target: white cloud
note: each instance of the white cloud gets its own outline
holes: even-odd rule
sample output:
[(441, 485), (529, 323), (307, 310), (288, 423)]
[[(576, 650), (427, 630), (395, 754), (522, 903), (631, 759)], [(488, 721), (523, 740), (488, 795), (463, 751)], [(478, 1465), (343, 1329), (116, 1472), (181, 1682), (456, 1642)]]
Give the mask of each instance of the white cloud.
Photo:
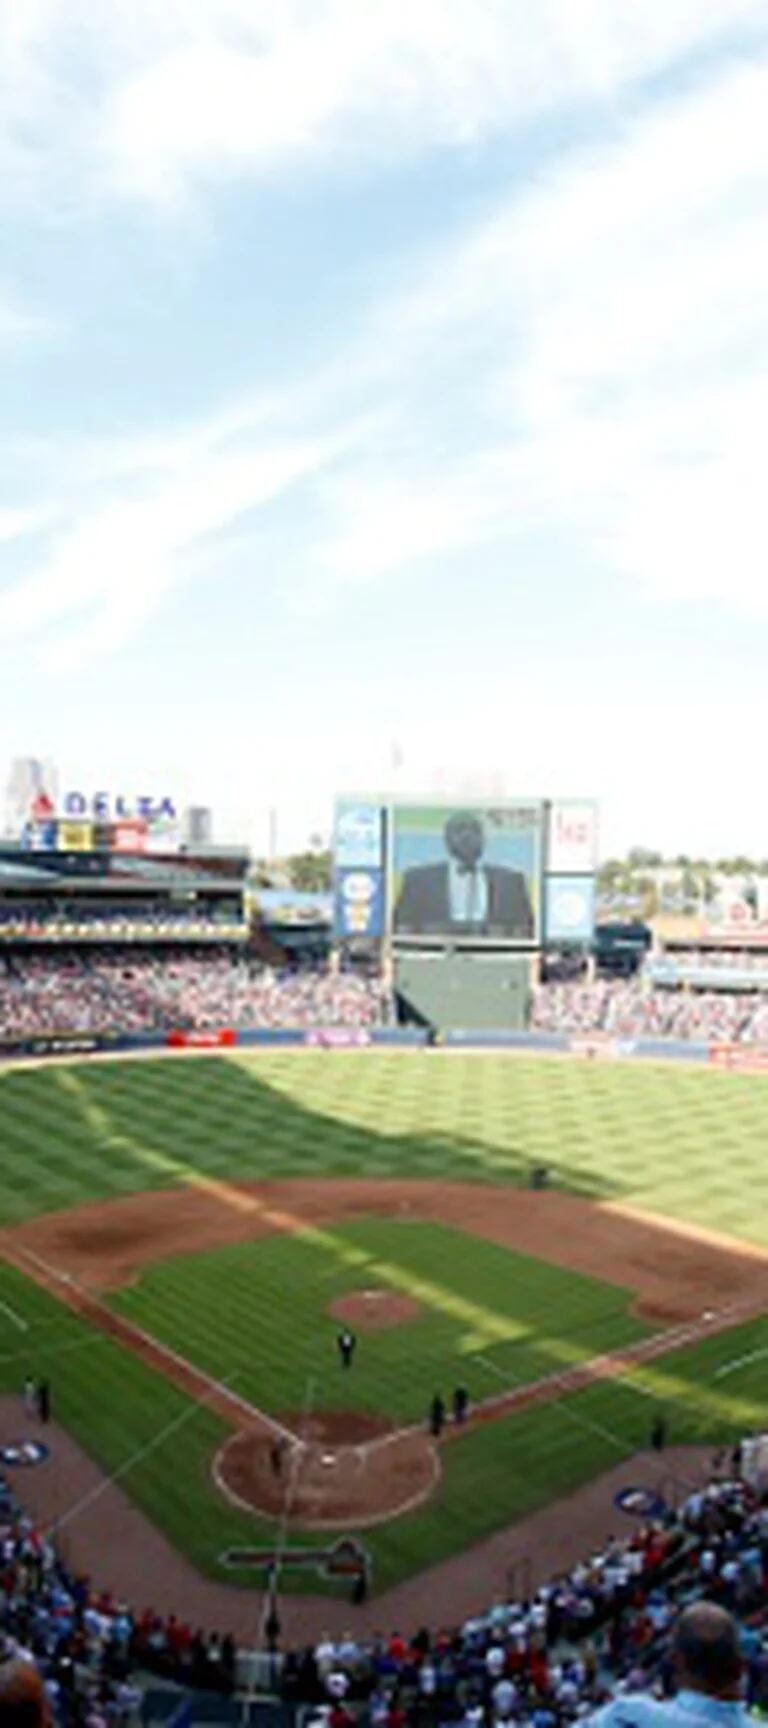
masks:
[[(763, 216), (768, 185), (768, 106), (765, 67), (757, 64), (646, 112), (599, 149), (584, 150), (557, 164), (475, 229), (444, 245), (411, 286), (371, 314), (355, 344), (340, 344), (324, 371), (224, 406), (201, 424), (100, 444), (76, 438), (29, 454), (30, 465), (48, 481), (34, 507), (60, 523), (46, 554), (0, 596), (0, 632), (43, 639), (56, 665), (115, 648), (205, 556), (205, 539), (300, 480), (312, 482), (311, 510), (300, 516), (294, 605), (333, 604), (341, 587), (418, 566), (434, 581), (444, 560), (498, 542), (521, 549), (521, 571), (531, 536), (551, 545), (555, 565), (568, 545), (574, 561), (678, 598), (701, 596), (764, 610), (768, 601), (762, 474), (768, 354), (768, 255)], [(22, 535), (39, 519), (10, 513), (0, 533)]]
[(47, 523), (46, 513), (29, 510), (0, 507), (0, 544), (22, 539), (38, 531)]
[[(382, 451), (382, 468), (369, 483), (370, 460), (333, 484), (329, 495), (339, 527), (324, 556), (328, 567), (370, 572), (492, 534), (518, 539), (528, 531), (571, 546), (574, 563), (590, 563), (675, 598), (702, 595), (760, 610), (768, 608), (762, 469), (768, 378), (768, 253), (764, 217), (768, 185), (768, 68), (761, 62), (643, 114), (616, 139), (558, 165), (474, 232), (443, 248), (417, 284), (383, 314), (370, 342), (400, 399), (402, 449)], [(446, 454), (446, 441), (459, 427), (460, 446)], [(366, 562), (366, 518), (375, 525)], [(407, 434), (409, 414), (417, 420), (417, 433)]]
[(285, 165), (323, 162), (329, 153), (356, 166), (364, 155), (389, 156), (426, 145), (470, 145), (539, 115), (583, 105), (609, 114), (620, 92), (683, 56), (765, 27), (763, 0), (691, 0), (618, 7), (613, 0), (539, 0), (535, 7), (514, 7), (506, 0), (272, 0), (130, 0), (112, 0), (108, 7), (93, 7), (88, 0), (28, 0), (0, 9), (0, 183), (4, 199), (25, 198), (36, 188), (47, 203), (69, 207), (98, 192), (161, 201), (183, 198), (200, 175), (268, 171)]
[[(29, 458), (48, 479), (30, 509), (0, 516), (0, 538), (22, 538), (46, 515), (59, 525), (43, 557), (0, 594), (2, 637), (44, 640), (56, 665), (115, 648), (189, 571), (210, 536), (301, 480), (313, 479), (315, 517), (305, 519), (296, 604), (417, 564), (435, 576), (444, 558), (498, 541), (525, 547), (526, 536), (549, 536), (555, 558), (570, 545), (574, 564), (595, 566), (674, 597), (720, 598), (763, 611), (768, 601), (761, 469), (768, 371), (768, 251), (763, 222), (768, 179), (768, 92), (765, 63), (756, 61), (642, 111), (603, 143), (556, 161), (478, 227), (443, 245), (409, 288), (370, 315), (356, 344), (340, 343), (325, 371), (226, 406), (200, 425), (100, 444), (76, 438)], [(468, 38), (462, 5), (417, 7), (409, 36), (403, 7), (356, 9), (356, 25), (341, 1), (310, 10), (320, 92), (329, 92), (317, 39), (345, 48), (333, 77), (355, 83), (358, 114), (402, 67), (402, 105), (430, 78), (433, 108), (453, 66), (455, 102), (478, 61), (497, 59), (501, 82), (513, 76), (501, 48), (512, 25), (506, 5), (480, 6), (477, 32)], [(575, 88), (572, 62), (584, 60), (602, 83), (625, 79), (692, 35), (715, 30), (719, 8), (692, 4), (659, 11), (655, 26), (596, 5), (573, 10), (555, 88)], [(198, 126), (168, 86), (155, 118), (169, 133), (140, 129), (146, 152), (124, 146), (122, 166), (157, 159), (159, 173), (184, 174), (244, 126), (243, 149), (254, 144), (246, 96), (207, 108)], [(202, 2), (165, 19), (159, 90), (181, 30), (188, 70), (211, 50), (212, 13)], [(266, 63), (295, 51), (301, 9), (262, 8), (257, 15)], [(555, 38), (552, 13), (543, 7), (540, 24), (521, 37), (526, 77), (543, 90)], [(236, 24), (252, 48), (253, 25), (234, 1), (218, 13), (230, 57)], [(128, 14), (117, 6), (107, 61), (116, 79)], [(148, 14), (139, 7), (132, 55), (140, 67), (152, 37)], [(442, 43), (446, 64), (428, 68), (427, 41)], [(326, 112), (339, 118), (347, 99), (335, 86)], [(265, 105), (259, 119), (274, 144), (277, 119)], [(43, 40), (46, 5), (40, 0), (32, 10)], [(295, 130), (297, 110), (288, 105), (278, 117)], [(299, 83), (294, 100), (310, 115)], [(236, 80), (252, 72), (239, 58)]]
[[(336, 446), (332, 440), (267, 446), (257, 444), (247, 453), (210, 448), (205, 456), (177, 464), (158, 484), (155, 467), (157, 448), (151, 445), (151, 464), (133, 473), (129, 497), (117, 489), (106, 450), (102, 488), (106, 496), (70, 520), (32, 570), (0, 593), (0, 637), (4, 642), (37, 640), (51, 665), (65, 667), (83, 663), (98, 653), (113, 652), (163, 602), (168, 591), (188, 573), (184, 556), (245, 512), (257, 509), (332, 456)], [(17, 533), (24, 533), (24, 520), (16, 523)]]
[(35, 340), (47, 340), (55, 334), (56, 326), (51, 318), (23, 305), (16, 296), (0, 287), (0, 350), (12, 352), (23, 344)]
[[(583, 102), (609, 104), (624, 85), (725, 33), (722, 8), (710, 0), (683, 0), (670, 7), (618, 8), (609, 0), (543, 0), (534, 8), (519, 10), (501, 0), (395, 0), (326, 0), (325, 4), (262, 9), (230, 8), (228, 20), (211, 11), (186, 42), (177, 43), (117, 90), (106, 114), (105, 148), (113, 183), (140, 196), (166, 198), (182, 192), (186, 176), (221, 171), (266, 170), (310, 155), (315, 164), (329, 152), (357, 163), (362, 152), (388, 155), (430, 144), (464, 145), (515, 126), (532, 116)], [(727, 22), (731, 32), (760, 22), (760, 7), (752, 0), (735, 0)]]

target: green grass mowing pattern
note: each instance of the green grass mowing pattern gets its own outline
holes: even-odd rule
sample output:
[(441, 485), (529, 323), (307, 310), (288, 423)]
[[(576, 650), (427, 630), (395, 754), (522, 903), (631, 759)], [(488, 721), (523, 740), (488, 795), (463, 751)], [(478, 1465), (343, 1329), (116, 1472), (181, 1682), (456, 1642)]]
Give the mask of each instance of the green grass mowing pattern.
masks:
[[(606, 1066), (489, 1056), (441, 1057), (326, 1052), (165, 1062), (98, 1064), (0, 1073), (1, 1158), (0, 1222), (183, 1180), (190, 1168), (229, 1180), (285, 1175), (426, 1176), (514, 1183), (525, 1179), (531, 1161), (546, 1161), (563, 1187), (601, 1198), (619, 1198), (768, 1244), (768, 1218), (754, 1202), (761, 1189), (768, 1109), (768, 1078), (657, 1066)], [(716, 1380), (717, 1367), (767, 1334), (764, 1321), (631, 1376), (632, 1384), (603, 1386), (467, 1435), (445, 1450), (445, 1483), (435, 1503), (370, 1535), (379, 1588), (546, 1501), (644, 1442), (651, 1403), (668, 1399), (675, 1438), (721, 1440), (768, 1421), (766, 1360)], [(187, 1405), (179, 1392), (35, 1290), (23, 1299), (44, 1304), (27, 1336), (0, 1315), (0, 1384), (17, 1388), (26, 1370), (51, 1372), (57, 1411), (84, 1445), (110, 1469), (119, 1467)], [(152, 1519), (204, 1570), (213, 1571), (222, 1544), (253, 1539), (260, 1526), (223, 1505), (208, 1482), (209, 1459), (222, 1430), (210, 1412), (197, 1410), (175, 1437), (132, 1469), (125, 1485)], [(461, 1357), (465, 1380), (489, 1359), (487, 1391), (501, 1384), (495, 1369), (519, 1374), (518, 1339)], [(12, 1276), (2, 1272), (0, 1301)]]
[[(671, 1441), (721, 1444), (748, 1430), (768, 1426), (768, 1322), (761, 1318), (628, 1374), (619, 1382), (598, 1384), (581, 1393), (468, 1432), (442, 1449), (443, 1479), (437, 1496), (420, 1510), (364, 1534), (374, 1562), (377, 1591), (452, 1554), (575, 1487), (646, 1445), (651, 1415), (660, 1406), (668, 1413)], [(0, 1389), (17, 1391), (27, 1370), (51, 1375), (56, 1413), (84, 1447), (110, 1471), (121, 1470), (140, 1448), (153, 1447), (123, 1478), (123, 1486), (159, 1528), (202, 1572), (220, 1576), (216, 1557), (227, 1545), (274, 1539), (274, 1527), (229, 1507), (211, 1487), (209, 1460), (226, 1432), (210, 1411), (196, 1407), (162, 1377), (62, 1308), (12, 1269), (0, 1266), (0, 1298), (31, 1324), (24, 1338), (0, 1313)], [(515, 1360), (515, 1344), (497, 1347), (494, 1359), (503, 1373)], [(163, 1427), (183, 1421), (159, 1446), (154, 1444)], [(744, 1357), (753, 1358), (723, 1377), (721, 1369)], [(495, 1390), (500, 1380), (488, 1371), (488, 1390)], [(253, 1587), (252, 1573), (234, 1580)], [(300, 1588), (300, 1579), (285, 1576), (290, 1588)]]
[(0, 1223), (14, 1222), (44, 1211), (181, 1181), (188, 1167), (225, 1179), (327, 1175), (412, 1176), (516, 1183), (525, 1180), (532, 1161), (549, 1163), (560, 1186), (600, 1198), (626, 1199), (673, 1217), (716, 1227), (768, 1246), (768, 1213), (753, 1204), (760, 1186), (768, 1124), (768, 1077), (659, 1065), (604, 1065), (507, 1056), (342, 1051), (247, 1054), (182, 1061), (115, 1062), (0, 1073), (4, 1182), (0, 1205)]
[[(244, 1517), (234, 1519), (209, 1482), (210, 1458), (229, 1430), (208, 1409), (197, 1407), (167, 1380), (57, 1303), (55, 1299), (7, 1266), (0, 1264), (0, 1300), (27, 1322), (28, 1331), (22, 1334), (0, 1309), (0, 1390), (19, 1393), (26, 1373), (50, 1378), (53, 1396), (53, 1414), (108, 1473), (121, 1472), (122, 1487), (179, 1548), (210, 1567), (223, 1537), (245, 1541), (252, 1521)], [(56, 1508), (59, 1519), (70, 1508), (63, 1502)], [(144, 1456), (126, 1471), (132, 1459), (149, 1447)], [(173, 1424), (173, 1430), (157, 1445), (158, 1437)], [(19, 1432), (26, 1427), (19, 1408)]]
[[(311, 1380), (315, 1408), (353, 1408), (383, 1413), (403, 1422), (421, 1420), (433, 1391), (449, 1395), (461, 1380), (475, 1399), (488, 1393), (488, 1369), (477, 1353), (493, 1361), (500, 1344), (516, 1378), (529, 1381), (645, 1335), (647, 1329), (629, 1313), (632, 1293), (519, 1254), (442, 1225), (371, 1218), (297, 1236), (276, 1236), (160, 1263), (112, 1299), (112, 1305), (212, 1375), (237, 1372), (239, 1392), (274, 1415), (300, 1411)], [(339, 1324), (329, 1315), (329, 1303), (343, 1294), (373, 1287), (391, 1289), (414, 1297), (421, 1312), (405, 1326), (360, 1333), (353, 1370), (342, 1372), (334, 1343)]]
[[(443, 1478), (439, 1497), (382, 1532), (376, 1544), (378, 1586), (395, 1581), (407, 1551), (414, 1543), (436, 1563), (487, 1535), (544, 1506), (647, 1447), (651, 1418), (659, 1408), (668, 1416), (671, 1443), (721, 1445), (768, 1424), (768, 1322), (762, 1318), (671, 1355), (650, 1368), (633, 1370), (617, 1382), (600, 1382), (578, 1394), (507, 1417), (453, 1441), (442, 1450)], [(715, 1378), (720, 1367), (758, 1351), (759, 1357), (725, 1378)], [(512, 1531), (509, 1559), (524, 1557)], [(638, 1464), (638, 1481), (644, 1481), (643, 1464)]]

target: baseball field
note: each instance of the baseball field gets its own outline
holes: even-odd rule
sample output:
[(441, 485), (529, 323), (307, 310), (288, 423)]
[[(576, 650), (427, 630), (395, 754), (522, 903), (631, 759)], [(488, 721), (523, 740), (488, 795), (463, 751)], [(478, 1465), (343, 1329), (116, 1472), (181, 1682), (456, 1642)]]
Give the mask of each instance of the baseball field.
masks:
[[(721, 1444), (768, 1423), (768, 1211), (763, 1204), (768, 1137), (768, 1078), (653, 1065), (604, 1064), (486, 1054), (298, 1051), (278, 1054), (59, 1063), (0, 1072), (0, 1393), (18, 1394), (26, 1373), (50, 1378), (56, 1418), (91, 1461), (203, 1576), (241, 1586), (263, 1581), (241, 1550), (283, 1553), (285, 1589), (333, 1591), (335, 1584), (289, 1564), (293, 1550), (323, 1549), (345, 1532), (360, 1540), (370, 1560), (374, 1596), (465, 1550), (646, 1447), (652, 1417), (663, 1411), (674, 1444)], [(469, 1393), (469, 1419), (432, 1440), (425, 1417), (436, 1392), (450, 1405), (457, 1385)], [(346, 1323), (358, 1338), (351, 1369), (341, 1367), (335, 1337)], [(55, 1515), (70, 1530), (78, 1509), (63, 1494)], [(546, 1191), (529, 1190), (531, 1165), (549, 1168)]]

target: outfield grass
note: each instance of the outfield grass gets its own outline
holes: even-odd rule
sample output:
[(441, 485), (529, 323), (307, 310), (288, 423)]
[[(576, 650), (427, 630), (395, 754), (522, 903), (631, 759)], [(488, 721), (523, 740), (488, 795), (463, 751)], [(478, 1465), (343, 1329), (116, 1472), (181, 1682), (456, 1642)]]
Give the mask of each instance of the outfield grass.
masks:
[[(527, 1382), (645, 1335), (648, 1329), (628, 1313), (633, 1292), (580, 1276), (441, 1225), (370, 1218), (303, 1235), (275, 1236), (202, 1254), (175, 1258), (147, 1270), (139, 1281), (111, 1298), (121, 1312), (213, 1375), (237, 1375), (237, 1391), (274, 1415), (300, 1411), (310, 1388), (315, 1408), (376, 1410), (404, 1422), (421, 1420), (435, 1390), (450, 1398), (453, 1387), (463, 1381), (473, 1400), (489, 1395), (493, 1370)], [(338, 1325), (328, 1312), (330, 1301), (344, 1293), (370, 1287), (391, 1288), (413, 1296), (421, 1306), (419, 1316), (404, 1326), (360, 1335), (353, 1371), (341, 1371), (334, 1343)]]
[[(768, 1119), (768, 1078), (660, 1066), (598, 1065), (486, 1055), (310, 1052), (165, 1061), (98, 1063), (0, 1072), (0, 1224), (93, 1200), (182, 1183), (195, 1171), (232, 1181), (274, 1176), (409, 1176), (520, 1183), (534, 1161), (550, 1164), (561, 1187), (599, 1198), (621, 1199), (768, 1245), (768, 1216), (759, 1206)], [(441, 1226), (365, 1219), (299, 1238), (276, 1237), (149, 1269), (135, 1287), (115, 1295), (116, 1304), (257, 1402), (279, 1411), (298, 1407), (311, 1374), (317, 1403), (340, 1402), (327, 1299), (359, 1284), (421, 1285), (422, 1315), (404, 1330), (365, 1337), (342, 1398), (406, 1418), (419, 1415), (432, 1391), (460, 1377), (476, 1397), (638, 1335), (623, 1291), (552, 1268)], [(643, 1445), (658, 1404), (668, 1409), (673, 1440), (730, 1440), (747, 1428), (768, 1425), (768, 1322), (761, 1320), (629, 1376), (467, 1434), (445, 1449), (441, 1493), (423, 1509), (369, 1534), (379, 1589), (553, 1498)], [(156, 1524), (204, 1571), (215, 1573), (220, 1549), (272, 1532), (226, 1505), (209, 1483), (210, 1460), (225, 1431), (210, 1411), (195, 1406), (159, 1376), (0, 1263), (0, 1300), (30, 1326), (24, 1333), (0, 1307), (0, 1386), (18, 1389), (26, 1372), (51, 1375), (57, 1414), (107, 1470), (126, 1470), (123, 1483)], [(267, 1322), (277, 1292), (282, 1305), (279, 1362)], [(758, 1359), (722, 1376), (722, 1365), (756, 1351)]]
[(768, 1213), (754, 1204), (762, 1187), (764, 1150), (768, 1134), (768, 1078), (665, 1065), (595, 1064), (497, 1055), (310, 1051), (162, 1061), (111, 1062), (0, 1072), (3, 1166), (10, 1179), (0, 1185), (0, 1222), (18, 1221), (35, 1213), (181, 1181), (186, 1167), (229, 1178), (317, 1175), (411, 1176), (523, 1182), (533, 1161), (550, 1164), (561, 1187), (597, 1197), (630, 1200), (666, 1215), (716, 1227), (768, 1246)]
[[(671, 1441), (728, 1442), (746, 1430), (768, 1425), (768, 1321), (758, 1320), (629, 1374), (619, 1383), (599, 1384), (581, 1393), (469, 1432), (443, 1449), (443, 1481), (438, 1495), (420, 1510), (365, 1533), (365, 1541), (373, 1557), (375, 1589), (385, 1589), (431, 1561), (441, 1560), (585, 1481), (646, 1445), (652, 1413), (663, 1407), (669, 1417)], [(0, 1310), (0, 1390), (18, 1390), (27, 1370), (51, 1376), (56, 1416), (107, 1470), (121, 1472), (121, 1483), (156, 1525), (206, 1574), (222, 1577), (217, 1558), (225, 1546), (275, 1538), (274, 1528), (227, 1505), (210, 1484), (210, 1458), (227, 1433), (213, 1413), (191, 1402), (159, 1374), (66, 1311), (11, 1268), (0, 1266), (0, 1297), (31, 1329), (22, 1335)], [(496, 1351), (496, 1366), (511, 1377), (517, 1365), (514, 1341)], [(719, 1379), (717, 1370), (757, 1351), (759, 1357)], [(253, 1587), (253, 1574), (226, 1574), (232, 1580)], [(488, 1391), (498, 1388), (498, 1374), (488, 1374)], [(300, 1579), (285, 1575), (290, 1588), (300, 1588)]]

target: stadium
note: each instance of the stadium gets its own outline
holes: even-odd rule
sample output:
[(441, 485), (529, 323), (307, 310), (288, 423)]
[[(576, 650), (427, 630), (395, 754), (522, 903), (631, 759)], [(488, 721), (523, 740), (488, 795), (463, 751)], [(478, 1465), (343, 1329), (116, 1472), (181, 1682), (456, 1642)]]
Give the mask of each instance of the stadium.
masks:
[[(371, 1713), (378, 1692), (411, 1713), (495, 1706), (494, 1687), (515, 1675), (517, 1709), (551, 1706), (565, 1719), (602, 1697), (620, 1674), (656, 1675), (673, 1604), (689, 1601), (707, 1567), (707, 1594), (749, 1616), (762, 1610), (762, 1433), (768, 1426), (768, 1236), (759, 1198), (768, 1103), (759, 1030), (759, 932), (645, 959), (631, 980), (598, 977), (595, 960), (596, 809), (590, 801), (399, 802), (371, 794), (340, 799), (335, 810), (332, 923), (321, 963), (281, 950), (246, 904), (247, 851), (183, 846), (151, 814), (109, 820), (37, 800), (0, 861), (3, 1192), (0, 1246), (0, 1435), (6, 1520), (19, 1534), (5, 1625), (23, 1641), (33, 1635), (28, 1557), (45, 1552), (63, 1598), (97, 1616), (99, 1662), (110, 1663), (136, 1709), (135, 1672), (153, 1676), (152, 1711), (172, 1713), (181, 1683), (197, 1700), (211, 1690), (271, 1708)], [(577, 982), (540, 981), (569, 955)], [(748, 1010), (732, 1018), (754, 962)], [(584, 1665), (586, 1628), (602, 1658)]]
[(0, 11), (0, 872), (0, 1728), (749, 1728), (768, 1717), (768, 853), (756, 764), (768, 724), (768, 558), (763, 451), (768, 385), (768, 17), (764, 0), (551, 0), (103, 0), (7, 0)]

